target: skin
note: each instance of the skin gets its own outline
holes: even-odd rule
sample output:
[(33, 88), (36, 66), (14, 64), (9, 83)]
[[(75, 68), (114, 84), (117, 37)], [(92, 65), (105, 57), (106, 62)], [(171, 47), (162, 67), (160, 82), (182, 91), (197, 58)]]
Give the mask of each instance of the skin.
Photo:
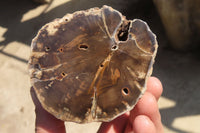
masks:
[[(157, 78), (153, 77), (150, 77), (147, 82), (147, 90), (140, 100), (138, 102), (134, 109), (119, 117), (110, 122), (103, 122), (100, 127), (98, 133), (163, 133), (163, 127), (162, 125), (160, 113), (158, 107), (157, 102), (161, 95), (163, 90), (161, 82)], [(36, 120), (35, 127), (36, 133), (66, 133), (65, 128), (64, 122), (56, 118), (43, 109), (36, 96), (33, 88), (31, 88), (31, 94), (35, 107)]]

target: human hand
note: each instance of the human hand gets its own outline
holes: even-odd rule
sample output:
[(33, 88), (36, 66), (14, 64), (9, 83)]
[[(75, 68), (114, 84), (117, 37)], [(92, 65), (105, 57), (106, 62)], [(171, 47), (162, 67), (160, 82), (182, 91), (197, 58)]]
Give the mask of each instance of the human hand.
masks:
[[(117, 118), (110, 122), (103, 122), (99, 129), (98, 133), (163, 133), (163, 128), (159, 111), (157, 103), (157, 101), (161, 95), (163, 90), (161, 83), (158, 79), (154, 77), (150, 77), (147, 83), (147, 90), (140, 100), (138, 102), (134, 109), (127, 113)], [(31, 88), (31, 94), (33, 101), (35, 105), (36, 121), (35, 125), (36, 133), (66, 133), (65, 129), (64, 122), (56, 118), (52, 115), (43, 109), (41, 105), (36, 96), (33, 88)]]

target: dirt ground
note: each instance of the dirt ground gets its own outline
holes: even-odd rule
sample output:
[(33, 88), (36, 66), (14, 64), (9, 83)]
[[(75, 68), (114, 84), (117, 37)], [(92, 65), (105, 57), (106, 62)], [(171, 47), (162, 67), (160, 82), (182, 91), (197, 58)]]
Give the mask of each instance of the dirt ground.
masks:
[[(95, 0), (91, 1), (87, 0), (52, 0), (52, 4), (39, 5), (34, 3), (30, 0), (4, 0), (0, 2), (0, 133), (34, 133), (34, 122), (35, 118), (34, 111), (34, 107), (29, 93), (30, 85), (29, 77), (27, 69), (27, 64), (30, 53), (30, 48), (31, 40), (36, 34), (39, 28), (46, 23), (56, 18), (62, 17), (67, 13), (71, 13), (77, 10), (86, 9), (92, 7), (102, 7), (102, 5), (109, 5), (120, 11), (130, 19), (136, 18), (140, 18), (146, 21), (150, 26), (153, 32), (157, 35), (159, 46), (158, 53), (154, 67), (153, 76), (157, 77), (162, 81), (164, 89), (163, 95), (159, 101), (159, 105), (163, 124), (165, 128), (165, 133), (200, 133), (200, 86), (200, 54), (198, 54), (198, 50), (187, 52), (180, 52), (176, 51), (171, 48), (164, 31), (158, 15), (155, 9), (149, 10), (151, 11), (139, 13), (144, 9), (148, 9), (149, 6), (145, 6), (141, 3), (135, 7), (135, 1), (125, 1), (121, 0), (117, 1), (113, 0), (108, 1), (104, 0)], [(92, 133), (97, 131), (100, 123), (94, 123), (82, 125), (68, 122), (66, 124), (67, 132), (72, 133), (83, 132), (87, 133), (90, 132)], [(149, 1), (148, 4), (152, 4)]]

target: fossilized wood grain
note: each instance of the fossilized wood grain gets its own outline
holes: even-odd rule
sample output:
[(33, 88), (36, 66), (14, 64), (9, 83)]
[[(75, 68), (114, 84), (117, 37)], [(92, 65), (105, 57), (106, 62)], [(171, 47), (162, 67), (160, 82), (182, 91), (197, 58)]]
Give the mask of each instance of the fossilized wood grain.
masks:
[(155, 35), (151, 31), (145, 22), (138, 19), (128, 20), (117, 11), (107, 6), (100, 8), (93, 8), (86, 11), (79, 11), (72, 14), (68, 14), (62, 18), (49, 23), (42, 27), (32, 42), (32, 51), (29, 63), (29, 67), (31, 78), (31, 82), (35, 90), (39, 100), (44, 108), (58, 118), (65, 121), (71, 121), (81, 123), (96, 121), (109, 121), (115, 118), (125, 112), (132, 109), (138, 100), (142, 95), (146, 89), (146, 82), (152, 71), (152, 67), (158, 46)]

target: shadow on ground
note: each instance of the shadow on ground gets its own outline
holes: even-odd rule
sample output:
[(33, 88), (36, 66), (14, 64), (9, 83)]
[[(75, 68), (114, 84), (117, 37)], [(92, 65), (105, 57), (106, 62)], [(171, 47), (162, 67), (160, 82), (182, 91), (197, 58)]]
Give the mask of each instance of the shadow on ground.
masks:
[(0, 24), (1, 27), (7, 28), (7, 31), (3, 34), (4, 40), (0, 42), (1, 50), (0, 48), (0, 53), (25, 63), (29, 61), (5, 52), (3, 50), (9, 43), (14, 41), (23, 43), (30, 46), (31, 40), (36, 34), (40, 27), (46, 23), (56, 18), (62, 17), (67, 13), (71, 13), (78, 10), (87, 9), (93, 7), (102, 7), (102, 5), (109, 5), (123, 13), (129, 19), (136, 18), (140, 18), (146, 21), (150, 26), (153, 32), (155, 32), (158, 38), (159, 46), (160, 46), (156, 62), (154, 71), (154, 75), (161, 79), (163, 83), (164, 87), (164, 91), (163, 96), (176, 102), (176, 106), (171, 108), (161, 109), (161, 112), (163, 123), (166, 127), (179, 133), (186, 133), (188, 132), (176, 128), (172, 126), (173, 121), (177, 118), (186, 116), (199, 115), (200, 113), (200, 98), (199, 100), (200, 90), (199, 88), (200, 84), (200, 80), (199, 76), (200, 72), (200, 60), (194, 53), (190, 52), (187, 53), (174, 51), (169, 47), (169, 43), (165, 34), (159, 17), (152, 2), (148, 1), (148, 2), (141, 1), (137, 3), (133, 0), (125, 1), (121, 0), (117, 1), (113, 0), (110, 1), (106, 0), (95, 0), (91, 1), (87, 0), (73, 0), (65, 3), (53, 9), (46, 13), (44, 12), (39, 15), (21, 23), (22, 16), (30, 10), (38, 7), (38, 5), (30, 0), (4, 0), (0, 2), (0, 17), (1, 15)]

